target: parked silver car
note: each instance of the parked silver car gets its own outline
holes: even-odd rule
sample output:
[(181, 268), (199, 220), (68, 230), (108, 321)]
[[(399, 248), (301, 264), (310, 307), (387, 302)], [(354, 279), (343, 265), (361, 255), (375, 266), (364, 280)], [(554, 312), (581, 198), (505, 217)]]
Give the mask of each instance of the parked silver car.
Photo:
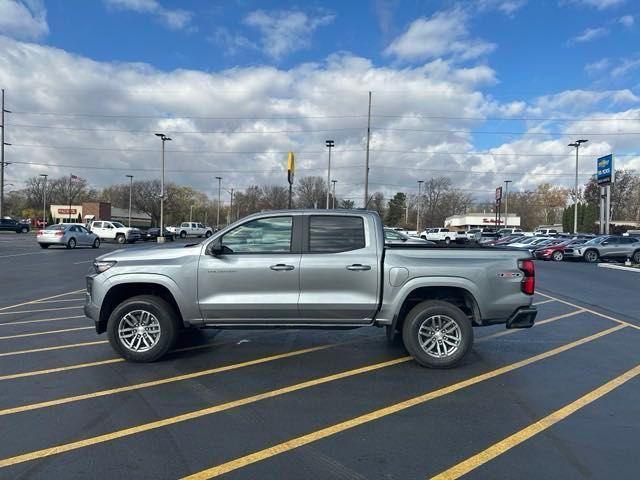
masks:
[(418, 237), (413, 237), (402, 232), (394, 229), (388, 228), (384, 228), (384, 238), (386, 244), (402, 244), (431, 245), (435, 245), (435, 243)]
[(41, 248), (45, 249), (52, 245), (60, 245), (70, 249), (80, 246), (89, 246), (93, 248), (99, 248), (100, 244), (100, 240), (97, 235), (91, 232), (83, 225), (75, 224), (57, 224), (49, 226), (42, 230), (38, 230), (36, 238)]
[(634, 237), (610, 236), (601, 236), (590, 240), (574, 250), (576, 257), (581, 257), (586, 261), (590, 263), (594, 263), (601, 259), (612, 259), (625, 260), (630, 257), (634, 263), (640, 263), (640, 238)]

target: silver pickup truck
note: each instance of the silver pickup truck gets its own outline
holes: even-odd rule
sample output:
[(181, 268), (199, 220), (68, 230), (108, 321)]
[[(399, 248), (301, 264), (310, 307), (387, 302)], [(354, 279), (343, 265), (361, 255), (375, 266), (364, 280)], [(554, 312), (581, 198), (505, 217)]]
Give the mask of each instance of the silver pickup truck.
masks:
[(537, 310), (531, 306), (535, 283), (533, 262), (528, 252), (476, 247), (447, 248), (428, 245), (385, 245), (382, 221), (376, 213), (356, 210), (297, 210), (267, 212), (246, 217), (197, 245), (115, 251), (97, 258), (88, 277), (84, 313), (94, 321), (98, 333), (106, 332), (113, 348), (127, 360), (142, 362), (156, 361), (171, 349), (180, 331), (185, 328), (258, 328), (281, 327), (350, 328), (366, 326), (386, 327), (388, 339), (400, 334), (407, 349), (417, 362), (427, 367), (444, 368), (453, 366), (465, 356), (473, 344), (473, 326), (505, 324), (507, 328), (527, 328), (533, 325)]

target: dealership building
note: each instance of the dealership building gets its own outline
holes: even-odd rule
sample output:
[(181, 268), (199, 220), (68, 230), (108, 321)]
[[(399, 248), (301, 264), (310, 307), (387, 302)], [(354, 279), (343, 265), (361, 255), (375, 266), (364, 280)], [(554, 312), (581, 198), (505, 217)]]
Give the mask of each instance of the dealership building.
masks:
[[(117, 221), (127, 225), (129, 221), (129, 213), (128, 209), (114, 207), (108, 202), (85, 202), (80, 205), (50, 205), (50, 213), (54, 224), (63, 223), (86, 223), (95, 220), (106, 220)], [(151, 224), (151, 218), (148, 214), (134, 210), (131, 210), (131, 225), (138, 227), (149, 227)]]
[(496, 221), (495, 213), (491, 212), (487, 213), (470, 213), (459, 215), (450, 216), (445, 219), (445, 227), (451, 230), (467, 230), (473, 228), (495, 228), (520, 227), (521, 223), (520, 217), (515, 214), (508, 214), (508, 220), (502, 215), (498, 221)]

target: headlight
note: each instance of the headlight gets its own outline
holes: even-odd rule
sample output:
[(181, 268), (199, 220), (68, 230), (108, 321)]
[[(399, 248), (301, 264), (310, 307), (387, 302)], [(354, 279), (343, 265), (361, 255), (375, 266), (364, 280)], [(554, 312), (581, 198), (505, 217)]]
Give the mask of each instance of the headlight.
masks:
[(118, 262), (114, 261), (101, 261), (95, 260), (97, 261), (94, 261), (93, 265), (97, 273), (102, 273), (106, 271), (116, 264)]

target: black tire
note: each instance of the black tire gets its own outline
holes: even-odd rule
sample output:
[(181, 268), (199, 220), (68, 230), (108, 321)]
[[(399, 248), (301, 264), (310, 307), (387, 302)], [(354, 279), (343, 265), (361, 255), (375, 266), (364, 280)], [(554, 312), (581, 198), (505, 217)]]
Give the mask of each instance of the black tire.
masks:
[(562, 261), (564, 257), (563, 251), (557, 250), (552, 253), (552, 259), (555, 261)]
[(96, 238), (93, 243), (92, 246), (92, 248), (96, 249), (100, 247), (100, 239), (98, 238)]
[(24, 234), (27, 233), (28, 233), (29, 229), (26, 227), (22, 227), (20, 231), (20, 232)]
[(185, 231), (181, 231), (180, 234), (180, 238), (184, 239), (185, 237), (186, 239), (187, 233)]
[(69, 239), (67, 243), (66, 248), (71, 249), (75, 249), (77, 244), (76, 240), (73, 237)]
[(41, 244), (43, 243), (39, 244), (42, 249), (46, 249), (49, 248), (50, 245), (48, 244)]
[[(458, 307), (448, 302), (436, 300), (429, 300), (416, 305), (408, 314), (403, 323), (402, 338), (406, 349), (419, 364), (431, 368), (451, 368), (460, 362), (472, 347), (473, 341), (473, 328), (470, 320)], [(451, 353), (445, 356), (438, 357), (429, 353), (421, 347), (419, 330), (422, 325), (436, 316), (443, 316), (448, 317), (445, 321), (453, 321), (459, 333), (459, 342)], [(435, 332), (432, 338), (435, 339)]]
[(116, 237), (116, 239), (117, 243), (121, 244), (125, 244), (126, 242), (126, 238), (124, 234), (118, 234)]
[(640, 250), (638, 250), (634, 252), (631, 258), (632, 262), (638, 264), (640, 264)]
[(596, 250), (591, 249), (586, 251), (583, 256), (584, 260), (589, 263), (596, 263), (601, 258)]
[[(116, 307), (110, 315), (107, 325), (107, 335), (112, 348), (124, 358), (130, 361), (143, 363), (154, 362), (166, 354), (173, 346), (177, 340), (179, 329), (176, 321), (177, 315), (173, 307), (161, 298), (153, 295), (141, 295), (127, 299)], [(129, 348), (123, 343), (118, 334), (118, 327), (124, 316), (128, 313), (134, 312), (138, 310), (144, 310), (154, 315), (160, 326), (160, 334), (155, 344), (148, 351), (135, 351)]]
[(445, 238), (445, 242), (444, 240), (445, 245), (450, 245), (451, 241), (449, 237)]
[(205, 237), (208, 238), (212, 235), (212, 232), (211, 231), (207, 231), (205, 234)]

